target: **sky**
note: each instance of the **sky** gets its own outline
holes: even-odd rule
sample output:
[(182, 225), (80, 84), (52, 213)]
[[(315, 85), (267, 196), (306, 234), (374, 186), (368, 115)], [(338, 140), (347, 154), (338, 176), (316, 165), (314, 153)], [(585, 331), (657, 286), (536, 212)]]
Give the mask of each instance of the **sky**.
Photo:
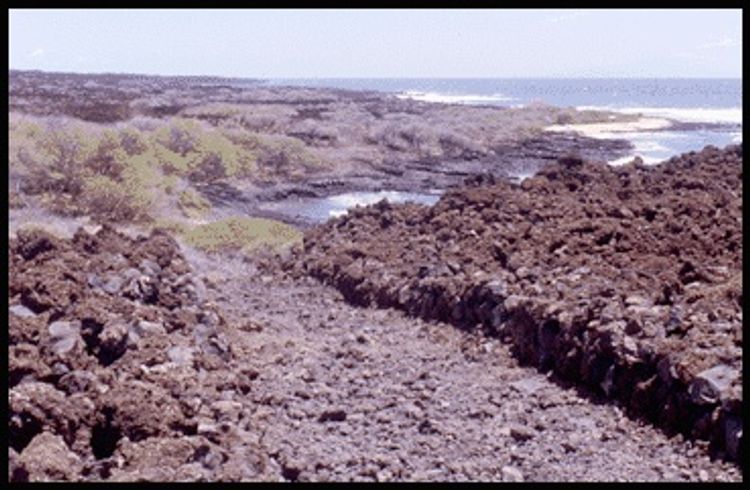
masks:
[(361, 10), (203, 10), (71, 9), (63, 10), (11, 9), (9, 17), (9, 60), (11, 69), (36, 69), (49, 71), (134, 73), (172, 75), (208, 75), (255, 78), (335, 78), (358, 77), (428, 78), (581, 77), (660, 77), (742, 78), (742, 14), (740, 9), (710, 10), (533, 9), (525, 10)]

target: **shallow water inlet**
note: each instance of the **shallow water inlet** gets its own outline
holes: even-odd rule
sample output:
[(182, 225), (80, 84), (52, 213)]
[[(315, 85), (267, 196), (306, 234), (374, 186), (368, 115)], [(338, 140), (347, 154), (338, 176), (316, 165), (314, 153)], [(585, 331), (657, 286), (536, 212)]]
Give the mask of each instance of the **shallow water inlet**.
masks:
[(337, 217), (347, 213), (348, 209), (358, 206), (364, 206), (376, 203), (384, 199), (392, 203), (412, 202), (427, 205), (431, 205), (437, 202), (443, 191), (435, 190), (428, 193), (416, 193), (395, 191), (359, 192), (351, 192), (320, 198), (291, 198), (276, 202), (261, 205), (262, 209), (277, 212), (292, 217), (302, 218), (316, 222), (323, 222), (333, 217)]

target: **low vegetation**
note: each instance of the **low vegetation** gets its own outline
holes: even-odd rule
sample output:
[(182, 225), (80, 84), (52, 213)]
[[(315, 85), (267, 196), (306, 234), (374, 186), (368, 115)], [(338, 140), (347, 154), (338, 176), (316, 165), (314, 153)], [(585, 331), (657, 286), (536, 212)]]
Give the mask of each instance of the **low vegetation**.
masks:
[(335, 170), (340, 173), (369, 171), (385, 162), (491, 159), (510, 144), (538, 136), (546, 125), (589, 122), (636, 117), (558, 108), (537, 104), (522, 108), (483, 107), (426, 103), (373, 93), (338, 90), (264, 86), (245, 81), (216, 81), (216, 86), (194, 78), (61, 74), (11, 71), (10, 75), (9, 160), (9, 206), (16, 215), (27, 206), (36, 213), (41, 209), (69, 219), (86, 218), (95, 223), (117, 223), (151, 227), (166, 223), (202, 249), (229, 246), (245, 247), (254, 242), (284, 243), (298, 239), (295, 232), (271, 221), (238, 219), (220, 221), (192, 229), (196, 222), (209, 222), (221, 216), (208, 200), (210, 189), (299, 181), (322, 171)]
[(222, 220), (189, 228), (182, 228), (182, 236), (188, 244), (207, 252), (217, 252), (229, 250), (238, 250), (244, 252), (250, 252), (264, 246), (273, 249), (280, 249), (301, 242), (303, 234), (293, 227), (274, 220), (260, 218), (238, 217), (233, 217)]
[(69, 216), (89, 215), (101, 221), (114, 222), (147, 222), (156, 219), (155, 211), (164, 209), (171, 194), (178, 192), (176, 203), (182, 212), (191, 218), (203, 216), (212, 205), (194, 189), (192, 185), (239, 179), (295, 179), (322, 167), (320, 158), (310, 153), (300, 140), (281, 135), (264, 135), (208, 127), (199, 121), (180, 118), (137, 125), (103, 126), (65, 118), (42, 118), (11, 114), (10, 125), (9, 171), (14, 205), (19, 207), (23, 195), (36, 197), (52, 211)]

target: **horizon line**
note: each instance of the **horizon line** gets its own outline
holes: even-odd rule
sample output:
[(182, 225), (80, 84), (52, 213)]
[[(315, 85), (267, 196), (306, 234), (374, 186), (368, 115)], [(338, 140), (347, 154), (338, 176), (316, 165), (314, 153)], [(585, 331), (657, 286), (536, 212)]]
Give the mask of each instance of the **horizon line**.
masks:
[(102, 75), (124, 75), (162, 77), (206, 77), (226, 79), (254, 80), (258, 81), (279, 79), (298, 80), (328, 80), (335, 79), (358, 80), (434, 80), (438, 79), (451, 80), (500, 80), (515, 79), (519, 80), (530, 79), (578, 79), (603, 80), (620, 79), (643, 80), (743, 80), (742, 76), (738, 77), (684, 76), (575, 76), (571, 75), (559, 76), (537, 76), (523, 75), (501, 76), (472, 76), (468, 77), (456, 76), (330, 76), (306, 76), (302, 75), (288, 76), (261, 76), (239, 75), (193, 74), (176, 74), (108, 71), (54, 71), (32, 68), (9, 68), (9, 72), (37, 72), (49, 74)]

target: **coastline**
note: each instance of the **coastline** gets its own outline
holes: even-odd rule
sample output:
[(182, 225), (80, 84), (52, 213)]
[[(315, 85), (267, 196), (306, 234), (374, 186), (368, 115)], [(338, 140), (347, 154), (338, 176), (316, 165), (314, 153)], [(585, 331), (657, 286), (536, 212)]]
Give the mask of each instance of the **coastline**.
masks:
[(644, 131), (654, 131), (667, 129), (673, 126), (674, 122), (668, 119), (651, 117), (641, 117), (637, 121), (629, 122), (608, 122), (584, 124), (557, 124), (545, 127), (545, 131), (558, 132), (564, 132), (573, 131), (587, 137), (598, 139), (615, 139), (623, 137), (630, 133), (634, 133)]

